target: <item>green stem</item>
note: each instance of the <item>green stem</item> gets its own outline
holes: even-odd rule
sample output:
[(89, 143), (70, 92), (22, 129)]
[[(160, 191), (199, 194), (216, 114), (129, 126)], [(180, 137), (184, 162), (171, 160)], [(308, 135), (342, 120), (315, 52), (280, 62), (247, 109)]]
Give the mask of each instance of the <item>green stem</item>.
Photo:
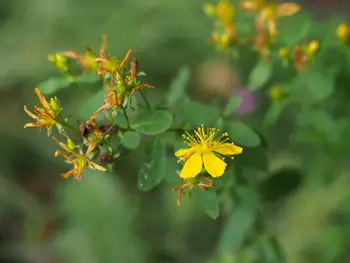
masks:
[(140, 89), (139, 91), (148, 108), (149, 109), (151, 110), (152, 109), (151, 106), (146, 97), (142, 90)]
[(59, 122), (63, 127), (68, 128), (72, 130), (77, 133), (80, 133), (80, 130), (72, 126), (66, 122), (63, 118), (59, 117)]
[(130, 125), (129, 119), (126, 112), (124, 108), (122, 110), (125, 118), (127, 122), (128, 128), (130, 129), (131, 128)]

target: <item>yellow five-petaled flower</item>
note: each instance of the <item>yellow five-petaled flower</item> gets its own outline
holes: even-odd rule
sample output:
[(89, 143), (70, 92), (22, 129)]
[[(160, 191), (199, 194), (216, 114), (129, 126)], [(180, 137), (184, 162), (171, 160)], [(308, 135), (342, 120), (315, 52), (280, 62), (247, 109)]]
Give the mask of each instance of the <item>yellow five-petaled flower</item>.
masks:
[(56, 107), (58, 109), (53, 109), (53, 108), (47, 101), (38, 88), (35, 88), (35, 92), (39, 98), (40, 102), (42, 105), (42, 107), (36, 106), (34, 106), (34, 113), (28, 110), (26, 105), (24, 105), (24, 111), (31, 117), (35, 120), (36, 120), (36, 123), (28, 123), (24, 125), (24, 128), (31, 127), (47, 128), (49, 134), (51, 133), (52, 127), (58, 125), (57, 118), (57, 113), (58, 115), (60, 109)]
[(68, 163), (72, 163), (75, 167), (73, 169), (60, 175), (62, 178), (66, 178), (73, 174), (74, 178), (80, 180), (85, 169), (87, 167), (101, 171), (105, 172), (106, 170), (107, 169), (102, 166), (97, 164), (97, 163), (90, 161), (87, 154), (83, 155), (76, 152), (72, 149), (71, 149), (66, 145), (58, 140), (55, 136), (52, 137), (61, 147), (72, 155), (72, 157), (69, 157), (66, 153), (59, 150), (55, 151), (55, 156), (61, 155), (66, 159)]
[(242, 153), (242, 148), (232, 143), (228, 143), (229, 138), (227, 133), (224, 133), (220, 136), (218, 136), (219, 129), (211, 128), (204, 129), (203, 125), (194, 131), (194, 136), (187, 133), (183, 136), (185, 139), (185, 143), (191, 148), (181, 149), (174, 154), (179, 158), (179, 161), (184, 161), (185, 163), (179, 177), (186, 179), (187, 178), (194, 178), (201, 172), (203, 165), (207, 172), (213, 177), (221, 177), (225, 171), (226, 165), (227, 165), (223, 159), (227, 157), (233, 158), (233, 156)]

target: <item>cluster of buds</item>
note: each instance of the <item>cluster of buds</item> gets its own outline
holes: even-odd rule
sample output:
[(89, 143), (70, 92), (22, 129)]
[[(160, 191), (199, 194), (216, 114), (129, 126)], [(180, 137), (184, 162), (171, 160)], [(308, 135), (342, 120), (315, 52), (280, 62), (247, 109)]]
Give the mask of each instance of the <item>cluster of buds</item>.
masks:
[(204, 10), (207, 15), (216, 19), (214, 25), (215, 28), (210, 39), (210, 42), (217, 45), (220, 50), (224, 51), (233, 45), (238, 41), (238, 37), (235, 22), (234, 24), (235, 16), (235, 8), (232, 3), (228, 0), (221, 0), (217, 5), (207, 4), (204, 6)]
[[(60, 134), (64, 136), (68, 143), (62, 143), (57, 137), (51, 136), (64, 151), (59, 150), (55, 152), (55, 156), (61, 155), (65, 158), (67, 162), (73, 164), (73, 169), (65, 173), (61, 173), (61, 177), (66, 178), (71, 175), (76, 179), (80, 179), (85, 168), (95, 169), (106, 172), (106, 168), (92, 161), (97, 151), (100, 152), (100, 163), (105, 164), (113, 159), (111, 153), (104, 153), (99, 146), (107, 142), (109, 135), (116, 132), (116, 126), (106, 124), (98, 127), (96, 120), (97, 115), (104, 110), (124, 110), (133, 94), (143, 88), (154, 88), (150, 84), (140, 84), (139, 77), (146, 74), (139, 72), (137, 60), (135, 58), (128, 64), (128, 60), (133, 50), (129, 50), (123, 60), (108, 55), (106, 51), (107, 45), (107, 38), (103, 35), (103, 42), (98, 55), (91, 48), (87, 47), (84, 55), (80, 54), (74, 50), (54, 53), (48, 56), (49, 61), (54, 64), (65, 77), (74, 79), (75, 77), (69, 73), (69, 66), (72, 59), (77, 60), (82, 69), (94, 72), (103, 79), (105, 85), (108, 89), (101, 107), (98, 108), (95, 113), (77, 128), (68, 124), (66, 119), (62, 118), (60, 114), (62, 110), (59, 100), (55, 97), (47, 101), (38, 88), (34, 89), (39, 99), (42, 106), (34, 106), (34, 112), (29, 111), (25, 105), (23, 110), (37, 122), (24, 125), (24, 128), (31, 127), (46, 128), (49, 136), (51, 135), (53, 127), (57, 128)], [(83, 142), (78, 146), (68, 135), (64, 128), (69, 128), (79, 134), (80, 132), (80, 138)]]
[(279, 53), (280, 58), (281, 58), (283, 63), (286, 65), (292, 62), (294, 62), (295, 65), (298, 71), (302, 70), (315, 56), (318, 53), (320, 46), (319, 42), (317, 40), (313, 40), (303, 45), (296, 45), (290, 50), (286, 48), (280, 48)]
[(349, 44), (350, 42), (350, 26), (346, 24), (341, 24), (337, 27), (337, 31), (336, 32), (338, 37), (340, 41), (346, 44)]

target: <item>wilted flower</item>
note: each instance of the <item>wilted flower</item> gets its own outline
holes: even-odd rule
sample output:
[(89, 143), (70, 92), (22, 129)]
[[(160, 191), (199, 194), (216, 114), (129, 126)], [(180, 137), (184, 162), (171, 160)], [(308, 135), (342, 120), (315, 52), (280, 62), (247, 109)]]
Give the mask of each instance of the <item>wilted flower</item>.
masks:
[(35, 120), (36, 120), (36, 123), (28, 123), (24, 125), (24, 128), (31, 127), (37, 127), (41, 128), (43, 127), (47, 129), (49, 135), (51, 133), (53, 126), (57, 126), (59, 127), (60, 125), (57, 120), (57, 116), (59, 113), (61, 109), (58, 100), (50, 100), (50, 105), (47, 101), (38, 88), (33, 89), (39, 98), (40, 102), (42, 105), (42, 107), (36, 106), (34, 106), (34, 113), (28, 110), (26, 105), (24, 105), (24, 111), (31, 117)]
[(67, 162), (73, 164), (74, 168), (71, 170), (67, 172), (60, 175), (62, 178), (66, 178), (73, 174), (74, 178), (80, 180), (85, 169), (87, 167), (91, 169), (94, 169), (105, 172), (106, 168), (103, 167), (94, 162), (93, 162), (88, 159), (89, 155), (87, 153), (84, 155), (78, 153), (72, 149), (71, 149), (66, 145), (58, 140), (55, 136), (51, 137), (57, 142), (60, 147), (61, 147), (71, 155), (72, 156), (68, 156), (65, 152), (58, 150), (55, 153), (55, 157), (59, 156), (57, 155), (61, 155), (65, 158)]

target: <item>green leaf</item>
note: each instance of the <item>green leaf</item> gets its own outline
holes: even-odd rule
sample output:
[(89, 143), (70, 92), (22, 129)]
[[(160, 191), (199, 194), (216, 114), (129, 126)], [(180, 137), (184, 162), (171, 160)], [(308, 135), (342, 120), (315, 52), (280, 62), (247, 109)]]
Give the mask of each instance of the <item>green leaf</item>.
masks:
[(277, 241), (274, 237), (264, 234), (260, 239), (258, 242), (259, 250), (260, 250), (261, 258), (263, 263), (284, 263), (285, 261), (283, 255), (282, 250)]
[(263, 171), (267, 171), (269, 168), (269, 160), (267, 156), (266, 150), (260, 146), (256, 148), (245, 148), (241, 154), (234, 161), (234, 163), (238, 165), (244, 169), (245, 168), (251, 168), (254, 170)]
[(74, 82), (84, 84), (94, 83), (98, 81), (99, 79), (97, 75), (93, 74), (87, 74), (89, 75), (84, 75), (78, 76), (74, 78)]
[(224, 116), (228, 116), (230, 115), (241, 105), (242, 101), (242, 97), (240, 96), (232, 96), (229, 100), (223, 112)]
[(85, 101), (80, 109), (82, 115), (85, 116), (90, 116), (95, 113), (98, 108), (102, 106), (103, 99), (105, 94), (105, 89), (104, 91), (103, 89), (92, 95)]
[(194, 188), (193, 191), (194, 195), (196, 198), (201, 207), (206, 213), (210, 217), (215, 220), (219, 215), (219, 205), (216, 190), (214, 189), (206, 189), (206, 190), (198, 188)]
[(264, 126), (271, 126), (275, 124), (278, 120), (286, 106), (288, 105), (287, 101), (283, 101), (281, 102), (272, 102), (265, 115), (263, 120)]
[(249, 147), (256, 147), (260, 145), (261, 141), (261, 139), (259, 135), (252, 129), (248, 126), (240, 122), (234, 121), (227, 121), (226, 124), (227, 130), (230, 137), (237, 145)]
[(208, 126), (212, 125), (216, 123), (220, 115), (220, 111), (216, 107), (204, 105), (204, 104), (194, 101), (188, 101), (182, 106), (181, 110), (181, 114), (185, 121), (186, 121), (192, 125), (197, 126), (203, 124), (204, 126)]
[(126, 117), (120, 112), (119, 112), (118, 116), (115, 118), (114, 123), (118, 126), (122, 128), (127, 129), (128, 127), (128, 125)]
[[(279, 32), (278, 41), (279, 41), (288, 46), (298, 43), (303, 40), (309, 35), (311, 28), (311, 18), (309, 13), (302, 10), (297, 13), (291, 16), (283, 17), (279, 18)], [(295, 30), (296, 27), (300, 30)]]
[(58, 77), (54, 78), (51, 78), (46, 81), (43, 82), (38, 85), (39, 90), (44, 94), (49, 95), (61, 89), (69, 87), (72, 82), (72, 81), (66, 78), (62, 77)]
[(255, 221), (257, 213), (258, 201), (257, 203), (258, 198), (252, 190), (244, 188), (237, 188), (238, 193), (241, 197), (241, 199), (233, 210), (231, 214), (227, 220), (219, 240), (218, 246), (219, 254), (224, 254), (235, 250), (239, 248), (245, 240), (247, 232), (251, 229)]
[(264, 58), (261, 58), (255, 65), (251, 72), (249, 76), (248, 83), (248, 88), (254, 91), (260, 90), (266, 83), (270, 78), (273, 72), (272, 71), (272, 67), (271, 62), (267, 62)]
[(321, 101), (326, 99), (333, 93), (335, 86), (335, 80), (334, 75), (329, 72), (325, 72), (314, 69), (306, 70), (299, 75), (298, 83), (300, 91), (300, 95), (304, 95), (309, 94), (313, 100), (317, 101)]
[(171, 113), (167, 111), (161, 110), (153, 110), (149, 111), (141, 112), (134, 116), (133, 120), (131, 120), (130, 124), (131, 128), (143, 134), (150, 135), (155, 135), (160, 134), (164, 132), (171, 127), (173, 121), (173, 117)]
[(120, 143), (126, 148), (132, 150), (132, 149), (136, 149), (139, 146), (141, 139), (140, 133), (132, 131), (128, 131), (124, 133), (122, 138), (121, 139)]
[(174, 105), (177, 102), (185, 95), (185, 91), (190, 77), (190, 71), (188, 67), (187, 66), (183, 66), (179, 71), (176, 77), (172, 82), (169, 88), (167, 99), (167, 100), (170, 105)]
[(138, 179), (138, 188), (142, 191), (148, 191), (152, 189), (160, 183), (163, 179), (165, 175), (167, 169), (166, 151), (165, 147), (160, 138), (154, 137), (147, 146), (145, 152), (145, 158), (139, 172)]

